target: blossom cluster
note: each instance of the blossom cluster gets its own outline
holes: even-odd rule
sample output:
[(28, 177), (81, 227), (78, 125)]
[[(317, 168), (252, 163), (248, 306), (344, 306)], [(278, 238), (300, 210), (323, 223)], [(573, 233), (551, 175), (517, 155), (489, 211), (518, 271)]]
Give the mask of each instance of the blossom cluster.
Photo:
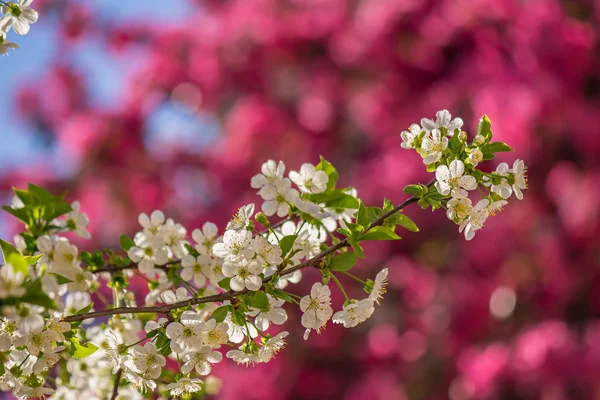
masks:
[[(305, 341), (313, 330), (319, 332), (331, 321), (350, 329), (370, 319), (387, 290), (388, 268), (384, 268), (372, 279), (363, 280), (350, 272), (360, 257), (365, 258), (364, 241), (398, 240), (397, 226), (416, 233), (416, 224), (401, 212), (405, 206), (417, 202), (423, 207), (446, 208), (449, 216), (470, 232), (480, 218), (478, 205), (458, 217), (460, 207), (451, 202), (465, 200), (478, 183), (491, 185), (486, 201), (502, 202), (494, 197), (509, 184), (524, 190), (522, 169), (487, 174), (475, 169), (468, 155), (481, 151), (485, 159), (508, 146), (492, 143), (488, 120), (484, 117), (473, 145), (467, 145), (461, 122), (449, 121), (448, 111), (441, 111), (436, 122), (423, 119), (421, 131), (403, 132), (403, 147), (419, 149), (429, 170), (437, 172), (435, 185), (409, 185), (405, 190), (412, 197), (396, 207), (386, 198), (382, 207), (366, 206), (353, 188), (337, 188), (338, 172), (324, 157), (315, 165), (306, 163), (286, 176), (284, 162), (266, 161), (250, 183), (264, 202), (257, 214), (253, 203), (240, 207), (221, 235), (215, 223), (207, 222), (188, 237), (188, 230), (159, 210), (137, 217), (141, 230), (132, 238), (123, 234), (119, 240), (125, 256), (111, 250), (82, 252), (63, 235), (69, 231), (87, 239), (89, 220), (76, 201), (71, 204), (32, 183), (24, 190), (16, 189), (12, 205), (2, 208), (25, 224), (26, 231), (15, 236), (13, 244), (1, 241), (5, 264), (0, 269), (0, 304), (3, 312), (0, 323), (0, 351), (4, 360), (0, 387), (22, 398), (75, 397), (105, 398), (111, 393), (137, 399), (156, 391), (174, 396), (213, 391), (217, 381), (210, 376), (213, 365), (222, 361), (222, 346), (235, 347), (224, 354), (238, 364), (246, 365), (269, 362), (285, 345), (289, 332), (277, 328), (287, 321), (286, 301), (300, 310)], [(311, 292), (303, 296), (293, 293), (290, 286), (300, 282), (305, 267), (312, 267), (321, 272), (321, 280), (312, 284)], [(366, 295), (359, 299), (349, 297), (340, 278), (360, 282)], [(148, 291), (141, 308), (130, 286), (139, 278), (147, 283)], [(70, 374), (51, 385), (46, 381), (55, 367)], [(336, 287), (346, 300), (340, 307), (333, 305), (331, 287)], [(103, 288), (112, 289), (112, 302), (107, 301)], [(92, 310), (96, 301), (104, 303), (104, 311)], [(163, 314), (159, 319), (147, 318), (147, 314)], [(167, 368), (167, 363), (178, 364), (176, 369)], [(110, 316), (105, 322), (96, 318)]]
[[(511, 169), (506, 163), (500, 163), (495, 172), (487, 173), (476, 168), (482, 161), (492, 159), (497, 152), (511, 151), (510, 147), (501, 142), (491, 142), (492, 136), (491, 123), (485, 115), (480, 121), (477, 133), (469, 144), (467, 133), (461, 129), (464, 122), (459, 118), (453, 118), (447, 110), (437, 111), (435, 121), (424, 117), (419, 124), (412, 124), (408, 130), (401, 133), (403, 142), (401, 146), (405, 149), (415, 149), (422, 157), (428, 171), (435, 171), (436, 181), (434, 186), (436, 194), (428, 193), (423, 197), (424, 204), (430, 204), (434, 207), (442, 207), (446, 210), (448, 218), (456, 223), (467, 240), (472, 240), (477, 231), (482, 229), (487, 218), (502, 210), (513, 193), (520, 201), (523, 197), (522, 191), (527, 189), (526, 168), (522, 160), (515, 160)], [(469, 198), (469, 194), (479, 188), (480, 200), (475, 203)], [(414, 187), (406, 190), (417, 195), (424, 195), (422, 188)]]
[(2, 4), (0, 8), (1, 13), (0, 20), (0, 55), (7, 54), (9, 50), (20, 47), (16, 44), (7, 40), (6, 37), (11, 28), (17, 35), (25, 35), (29, 32), (31, 24), (35, 23), (38, 19), (38, 14), (31, 6), (33, 0), (19, 0), (16, 2), (10, 3), (4, 2), (0, 2)]

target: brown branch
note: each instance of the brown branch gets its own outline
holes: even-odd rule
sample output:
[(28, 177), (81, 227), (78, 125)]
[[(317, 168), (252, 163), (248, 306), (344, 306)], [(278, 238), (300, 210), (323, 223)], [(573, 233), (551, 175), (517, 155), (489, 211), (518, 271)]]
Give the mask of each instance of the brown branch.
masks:
[[(248, 288), (238, 292), (230, 291), (224, 293), (198, 298), (193, 298), (179, 302), (158, 306), (136, 307), (121, 307), (82, 314), (73, 315), (65, 317), (64, 321), (69, 322), (82, 321), (87, 319), (111, 315), (126, 314), (157, 313), (168, 314), (171, 310), (204, 303), (221, 302), (234, 299), (234, 298), (248, 293)], [(284, 276), (307, 267), (317, 267), (320, 261), (328, 255), (344, 247), (349, 246), (348, 237), (335, 244), (315, 256), (299, 264), (284, 270), (279, 273), (280, 276)], [(383, 224), (387, 218), (401, 210), (407, 206), (418, 201), (418, 198), (412, 196), (388, 212), (383, 214), (371, 223), (370, 227), (363, 232), (363, 235), (374, 227)], [(263, 279), (263, 285), (268, 282), (271, 278), (270, 277)], [(429, 187), (435, 182), (435, 178), (426, 185)]]
[(117, 398), (119, 386), (119, 383), (121, 379), (122, 373), (123, 372), (122, 369), (119, 369), (116, 374), (113, 388), (111, 398), (109, 399), (114, 400)]
[[(95, 270), (89, 271), (95, 274), (98, 273), (108, 272), (109, 273), (117, 272), (132, 269), (137, 269), (138, 265), (137, 263), (131, 262), (124, 265), (120, 265), (108, 264)], [(182, 260), (172, 260), (161, 266), (155, 266), (155, 268), (161, 269), (166, 272), (169, 265), (177, 264)], [(283, 219), (274, 224), (269, 227), (272, 229), (274, 229), (284, 224), (284, 223), (290, 219)], [(260, 233), (261, 235), (270, 231), (267, 229)]]

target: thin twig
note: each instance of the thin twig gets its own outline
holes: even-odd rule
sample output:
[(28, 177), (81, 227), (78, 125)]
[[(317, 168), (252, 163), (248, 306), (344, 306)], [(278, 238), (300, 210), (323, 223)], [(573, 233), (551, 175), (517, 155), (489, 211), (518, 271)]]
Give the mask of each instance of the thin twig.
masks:
[(122, 369), (119, 369), (116, 374), (113, 388), (111, 398), (109, 399), (114, 400), (117, 398), (119, 386), (119, 383), (121, 379), (122, 373), (123, 372)]
[[(204, 303), (222, 302), (227, 300), (231, 300), (237, 297), (248, 293), (248, 289), (236, 292), (232, 291), (200, 298), (194, 298), (174, 303), (157, 306), (135, 307), (121, 307), (68, 316), (63, 319), (67, 322), (83, 321), (87, 319), (111, 315), (128, 314), (157, 313), (168, 315), (171, 310)], [(284, 270), (279, 273), (280, 276), (284, 276), (307, 267), (317, 267), (322, 259), (328, 255), (344, 247), (349, 247), (348, 238), (345, 239), (336, 244), (331, 246), (315, 256), (299, 264)], [(418, 198), (412, 196), (388, 212), (373, 221), (369, 228), (362, 233), (364, 234), (376, 226), (382, 225), (387, 218), (401, 210), (407, 206), (418, 201)], [(263, 280), (262, 289), (266, 283), (271, 279), (268, 277)], [(429, 187), (435, 182), (435, 178), (426, 185)]]

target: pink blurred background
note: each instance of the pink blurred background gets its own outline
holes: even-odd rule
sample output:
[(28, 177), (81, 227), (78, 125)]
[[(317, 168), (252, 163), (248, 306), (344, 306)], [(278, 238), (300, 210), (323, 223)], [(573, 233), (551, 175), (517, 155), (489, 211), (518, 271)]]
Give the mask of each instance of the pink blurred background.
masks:
[[(246, 369), (224, 361), (214, 371), (225, 383), (218, 399), (531, 400), (600, 399), (600, 122), (600, 3), (593, 0), (470, 0), (247, 0), (93, 1), (35, 0), (41, 17), (28, 36), (16, 41), (23, 47), (0, 61), (0, 117), (4, 121), (0, 149), (0, 195), (7, 204), (10, 187), (36, 183), (79, 200), (91, 220), (92, 241), (76, 243), (83, 249), (118, 247), (119, 234), (136, 232), (137, 214), (160, 208), (191, 230), (210, 220), (222, 227), (241, 204), (260, 201), (248, 183), (265, 159), (283, 160), (290, 170), (323, 155), (337, 166), (343, 184), (354, 185), (367, 204), (380, 205), (384, 196), (397, 203), (404, 199), (404, 185), (430, 180), (418, 155), (400, 148), (400, 131), (443, 108), (465, 120), (465, 128), (472, 133), (481, 114), (491, 117), (494, 136), (517, 150), (490, 163), (525, 159), (530, 186), (523, 201), (513, 200), (472, 242), (466, 242), (442, 212), (407, 210), (421, 228), (421, 233), (406, 233), (402, 242), (371, 245), (356, 274), (369, 278), (386, 265), (390, 270), (390, 291), (370, 322), (348, 331), (337, 324), (303, 342), (298, 312), (290, 309), (287, 327), (291, 334), (288, 347), (269, 365)], [(4, 214), (0, 220), (1, 236), (11, 238), (18, 225)], [(317, 276), (308, 272), (298, 294)], [(347, 282), (357, 296), (361, 289)]]

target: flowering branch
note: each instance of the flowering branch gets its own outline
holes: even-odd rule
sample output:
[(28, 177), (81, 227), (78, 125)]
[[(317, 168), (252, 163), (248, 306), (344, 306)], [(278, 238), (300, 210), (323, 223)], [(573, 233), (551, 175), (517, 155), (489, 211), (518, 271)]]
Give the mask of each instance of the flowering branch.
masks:
[[(247, 288), (241, 291), (231, 291), (215, 295), (198, 298), (192, 298), (187, 300), (161, 306), (149, 307), (122, 307), (68, 316), (63, 319), (66, 322), (74, 322), (103, 316), (125, 314), (156, 313), (165, 314), (173, 310), (177, 309), (205, 303), (223, 302), (246, 294), (250, 291)], [(278, 275), (285, 276), (307, 267), (312, 267), (319, 268), (319, 262), (327, 256), (344, 247), (349, 246), (348, 238), (346, 238), (336, 244), (329, 247), (325, 250), (310, 259), (283, 271)], [(375, 227), (382, 225), (387, 218), (403, 209), (407, 206), (418, 201), (417, 197), (413, 195), (405, 201), (376, 219), (371, 225), (371, 227), (364, 231), (363, 235)], [(271, 278), (264, 278), (260, 290), (264, 289), (264, 284), (268, 282)], [(430, 187), (436, 182), (432, 179), (426, 186)], [(179, 261), (170, 263), (171, 265)]]
[[(120, 242), (124, 255), (109, 250), (82, 253), (60, 233), (70, 231), (89, 239), (88, 219), (76, 202), (69, 204), (40, 187), (29, 184), (26, 190), (14, 189), (13, 205), (1, 207), (24, 224), (25, 231), (15, 236), (13, 244), (0, 240), (0, 245), (6, 264), (0, 270), (0, 306), (5, 312), (0, 324), (0, 379), (19, 397), (42, 397), (54, 392), (43, 384), (54, 366), (69, 361), (70, 370), (101, 348), (105, 354), (92, 360), (103, 360), (90, 373), (107, 374), (114, 378), (99, 397), (106, 398), (133, 389), (143, 393), (158, 390), (175, 397), (200, 392), (204, 381), (194, 376), (209, 376), (212, 364), (222, 361), (221, 345), (236, 346), (225, 355), (241, 365), (267, 362), (285, 346), (286, 331), (273, 332), (272, 327), (287, 322), (286, 302), (300, 308), (306, 340), (313, 330), (319, 332), (330, 320), (349, 329), (369, 319), (386, 292), (387, 268), (379, 272), (374, 280), (364, 280), (349, 272), (365, 253), (362, 243), (374, 240), (398, 240), (397, 227), (417, 233), (417, 225), (401, 212), (410, 204), (417, 203), (423, 208), (442, 209), (470, 241), (488, 218), (501, 210), (513, 192), (519, 200), (527, 186), (523, 161), (517, 160), (510, 169), (504, 162), (492, 173), (482, 172), (476, 165), (494, 157), (494, 153), (512, 150), (506, 144), (492, 141), (491, 124), (485, 115), (480, 121), (477, 134), (470, 143), (461, 121), (444, 110), (437, 113), (436, 121), (425, 119), (401, 134), (404, 148), (417, 150), (428, 170), (437, 176), (427, 184), (408, 185), (403, 191), (411, 197), (396, 206), (385, 198), (382, 207), (364, 205), (354, 188), (337, 188), (338, 171), (323, 157), (317, 165), (307, 164), (285, 176), (285, 164), (271, 160), (263, 164), (260, 173), (251, 178), (251, 185), (262, 199), (261, 212), (255, 213), (255, 204), (243, 205), (227, 225), (223, 236), (211, 221), (192, 231), (190, 244), (186, 229), (157, 210), (150, 215), (140, 214), (138, 221), (143, 229), (132, 238), (122, 234)], [(300, 282), (303, 268), (315, 267), (323, 276), (304, 297), (286, 291), (288, 286)], [(134, 275), (147, 281), (149, 291), (140, 307), (128, 287)], [(362, 284), (368, 297), (361, 299), (350, 298), (340, 278), (343, 274)], [(331, 298), (330, 279), (346, 300), (334, 314)], [(89, 319), (109, 316), (108, 323), (88, 328)], [(95, 311), (90, 293), (95, 293), (105, 305), (103, 310)], [(103, 282), (113, 291), (112, 303), (98, 290)], [(167, 356), (177, 360), (177, 371), (165, 368)], [(469, 194), (479, 192), (481, 198), (473, 207)], [(275, 224), (268, 219), (276, 214), (281, 219)], [(255, 227), (259, 224), (268, 228), (260, 233)], [(155, 322), (150, 314), (164, 314)]]

